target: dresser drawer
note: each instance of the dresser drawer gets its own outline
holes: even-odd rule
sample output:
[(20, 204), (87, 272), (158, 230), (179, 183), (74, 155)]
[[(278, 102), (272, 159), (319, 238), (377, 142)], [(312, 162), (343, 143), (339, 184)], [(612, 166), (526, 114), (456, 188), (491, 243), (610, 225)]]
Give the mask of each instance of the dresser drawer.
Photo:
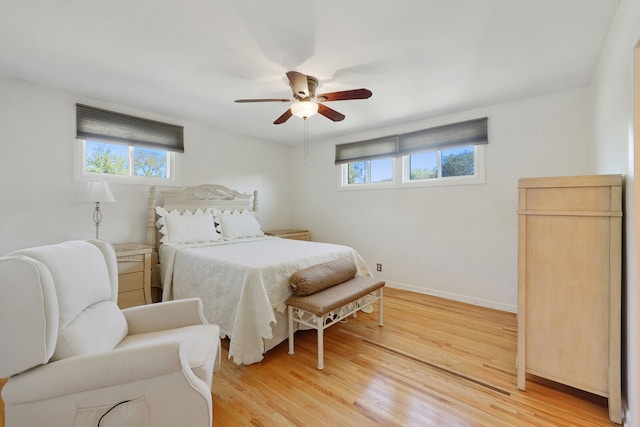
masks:
[(144, 271), (145, 266), (145, 262), (144, 255), (132, 255), (128, 256), (118, 257), (118, 270), (119, 274), (123, 274), (136, 272), (140, 272)]
[(135, 290), (142, 290), (144, 286), (144, 272), (140, 271), (140, 272), (129, 273), (125, 274), (120, 274), (118, 278), (119, 280), (119, 284), (118, 288), (119, 292), (125, 292)]
[(118, 297), (118, 306), (122, 309), (139, 305), (145, 304), (145, 298), (144, 291), (142, 288), (137, 290), (123, 292), (119, 292)]

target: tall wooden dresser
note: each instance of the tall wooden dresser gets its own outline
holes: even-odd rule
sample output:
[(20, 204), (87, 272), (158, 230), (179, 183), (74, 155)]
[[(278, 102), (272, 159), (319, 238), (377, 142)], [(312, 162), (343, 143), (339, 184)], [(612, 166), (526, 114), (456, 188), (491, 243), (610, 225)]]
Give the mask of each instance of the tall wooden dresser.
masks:
[(520, 179), (518, 187), (518, 345), (517, 369), (518, 389), (525, 390), (527, 373), (608, 398), (610, 420), (621, 424), (621, 303), (622, 175), (598, 175), (591, 176), (536, 178)]

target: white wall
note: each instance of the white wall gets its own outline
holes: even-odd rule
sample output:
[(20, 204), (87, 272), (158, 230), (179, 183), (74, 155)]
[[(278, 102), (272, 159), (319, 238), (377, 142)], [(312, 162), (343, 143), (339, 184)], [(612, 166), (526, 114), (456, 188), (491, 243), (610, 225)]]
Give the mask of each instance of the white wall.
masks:
[[(374, 134), (364, 134), (342, 140), (311, 142), (309, 164), (302, 164), (301, 146), (293, 157), (293, 216), (296, 226), (310, 229), (313, 240), (341, 243), (353, 246), (361, 253), (371, 268), (377, 263), (383, 263), (383, 271), (375, 276), (387, 281), (389, 285), (516, 312), (517, 293), (517, 181), (523, 177), (590, 174), (590, 150), (592, 146), (590, 95), (589, 89), (580, 89), (517, 102), (487, 107), (454, 115), (388, 129)], [(489, 144), (486, 148), (486, 183), (479, 185), (357, 191), (338, 191), (339, 167), (334, 165), (335, 144), (372, 137), (404, 132), (484, 116), (489, 118)]]
[[(0, 256), (19, 248), (71, 239), (86, 239), (95, 237), (95, 228), (91, 218), (93, 205), (77, 201), (82, 184), (74, 181), (73, 158), (75, 139), (75, 103), (80, 102), (136, 114), (129, 109), (0, 76), (0, 144), (2, 148), (2, 159), (0, 163)], [(259, 191), (261, 221), (266, 228), (281, 228), (291, 223), (289, 169), (292, 148), (225, 133), (196, 124), (181, 122), (175, 119), (159, 117), (140, 112), (142, 116), (185, 125), (185, 153), (182, 157), (182, 183), (186, 185), (206, 183), (218, 183), (245, 192)], [(117, 202), (102, 204), (103, 218), (100, 237), (111, 242), (144, 241), (146, 234), (146, 202), (149, 186), (110, 184)]]
[(637, 188), (637, 172), (634, 167), (634, 132), (640, 132), (634, 125), (634, 48), (640, 39), (640, 3), (636, 0), (621, 0), (599, 60), (598, 67), (593, 79), (594, 115), (595, 168), (598, 173), (624, 173), (626, 177), (624, 222), (625, 232), (625, 257), (623, 291), (625, 316), (623, 320), (625, 324), (626, 360), (624, 371), (628, 411), (625, 426), (640, 426), (640, 393), (639, 389), (640, 375), (638, 370), (640, 362), (638, 316), (638, 257), (636, 196)]

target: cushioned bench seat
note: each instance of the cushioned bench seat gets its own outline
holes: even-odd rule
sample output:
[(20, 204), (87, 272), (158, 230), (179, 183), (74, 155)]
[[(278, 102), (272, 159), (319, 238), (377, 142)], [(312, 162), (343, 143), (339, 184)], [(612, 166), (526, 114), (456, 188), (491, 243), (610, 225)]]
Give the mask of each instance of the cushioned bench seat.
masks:
[(292, 296), (286, 302), (287, 305), (302, 309), (317, 316), (323, 316), (328, 313), (344, 306), (359, 299), (384, 286), (386, 282), (377, 280), (373, 278), (364, 276), (356, 276), (340, 284), (307, 296)]
[(385, 282), (369, 277), (356, 275), (356, 267), (350, 260), (338, 260), (310, 267), (294, 274), (289, 281), (294, 295), (286, 301), (288, 308), (289, 354), (294, 354), (294, 333), (293, 326), (294, 322), (316, 329), (318, 336), (318, 369), (323, 369), (323, 333), (324, 329), (351, 315), (355, 316), (357, 311), (370, 306), (373, 302), (378, 301), (379, 309), (379, 325), (382, 326), (382, 292)]

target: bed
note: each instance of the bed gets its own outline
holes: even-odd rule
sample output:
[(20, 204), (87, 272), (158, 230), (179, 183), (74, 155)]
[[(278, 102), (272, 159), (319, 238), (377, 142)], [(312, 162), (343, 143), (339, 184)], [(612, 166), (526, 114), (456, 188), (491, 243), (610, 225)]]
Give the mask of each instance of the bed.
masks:
[(153, 187), (149, 190), (147, 243), (155, 247), (160, 261), (155, 271), (156, 281), (162, 288), (162, 300), (198, 297), (202, 298), (204, 314), (208, 321), (219, 325), (222, 338), (229, 338), (229, 358), (238, 364), (252, 364), (262, 360), (266, 352), (287, 338), (286, 300), (290, 295), (289, 278), (295, 272), (313, 265), (341, 258), (348, 258), (356, 264), (358, 274), (372, 276), (371, 272), (362, 258), (353, 248), (342, 245), (286, 239), (264, 235), (258, 220), (258, 193), (241, 193), (219, 185), (209, 184), (185, 189), (159, 192)]

